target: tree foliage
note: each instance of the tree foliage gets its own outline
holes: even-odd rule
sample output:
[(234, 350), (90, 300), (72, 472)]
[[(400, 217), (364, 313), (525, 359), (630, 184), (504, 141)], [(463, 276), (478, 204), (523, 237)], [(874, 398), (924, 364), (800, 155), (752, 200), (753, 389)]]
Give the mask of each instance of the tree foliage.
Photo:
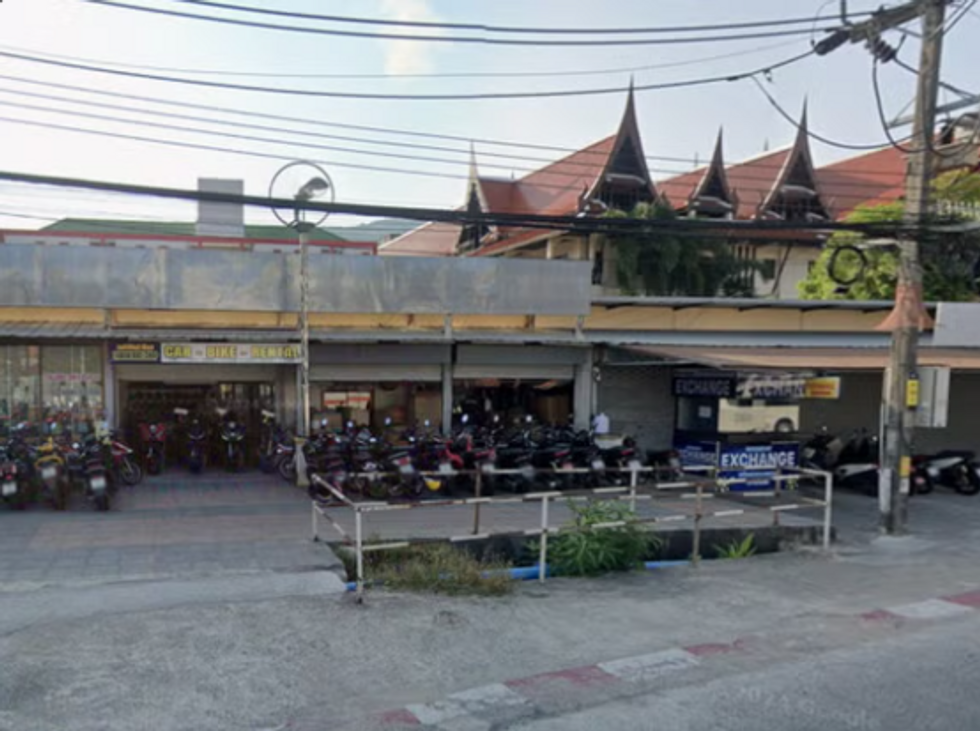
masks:
[[(806, 299), (887, 300), (894, 298), (898, 267), (898, 254), (894, 247), (869, 246), (863, 250), (867, 259), (867, 268), (853, 285), (843, 288), (830, 278), (828, 268), (835, 251), (842, 246), (861, 244), (864, 238), (858, 233), (839, 232), (830, 239), (805, 280), (800, 283), (800, 295)], [(975, 234), (934, 234), (920, 241), (920, 254), (923, 270), (924, 298), (929, 301), (964, 301), (978, 299), (977, 271), (980, 260), (980, 238)], [(938, 178), (934, 186), (934, 195), (937, 202), (952, 218), (965, 219), (975, 216), (971, 208), (980, 204), (980, 174), (950, 173)], [(845, 220), (855, 223), (901, 222), (904, 212), (904, 203), (889, 203), (875, 206), (860, 206)], [(862, 264), (858, 257), (845, 250), (838, 257), (834, 266), (838, 279), (848, 279), (857, 275)]]
[[(615, 250), (617, 283), (625, 293), (659, 296), (751, 296), (753, 292), (752, 280), (753, 264), (737, 259), (730, 242), (722, 239), (701, 239), (675, 236), (661, 231), (648, 230), (607, 236), (607, 241)], [(662, 221), (676, 218), (675, 212), (667, 205), (659, 203), (639, 203), (629, 213), (615, 210), (605, 214), (611, 218), (630, 218)]]

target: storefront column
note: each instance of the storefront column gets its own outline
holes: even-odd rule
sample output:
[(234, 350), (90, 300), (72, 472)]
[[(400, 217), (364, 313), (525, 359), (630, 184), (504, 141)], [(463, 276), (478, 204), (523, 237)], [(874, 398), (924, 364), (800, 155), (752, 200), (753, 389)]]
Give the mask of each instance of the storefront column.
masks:
[(302, 364), (298, 364), (295, 368), (296, 417), (295, 421), (297, 432), (301, 429), (304, 423), (304, 417), (303, 413), (304, 405), (304, 399), (302, 391), (303, 383)]
[(573, 405), (574, 425), (576, 429), (589, 429), (595, 408), (593, 381), (593, 351), (590, 347), (586, 352), (583, 361), (575, 366), (573, 393)]
[(453, 396), (453, 367), (451, 363), (444, 363), (441, 370), (442, 396), (441, 412), (442, 416), (442, 430), (444, 434), (450, 434), (452, 430)]
[(113, 428), (118, 428), (118, 423), (116, 417), (116, 406), (118, 385), (115, 378), (114, 368), (111, 361), (110, 348), (109, 344), (105, 343), (103, 349), (103, 388), (104, 420), (106, 424)]

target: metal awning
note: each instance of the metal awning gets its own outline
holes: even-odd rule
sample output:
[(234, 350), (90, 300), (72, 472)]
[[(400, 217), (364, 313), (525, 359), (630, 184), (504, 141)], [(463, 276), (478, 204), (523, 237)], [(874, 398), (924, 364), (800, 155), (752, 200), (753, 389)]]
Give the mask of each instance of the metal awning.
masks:
[(97, 325), (90, 323), (54, 322), (47, 323), (31, 322), (6, 322), (0, 324), (0, 337), (35, 340), (40, 339), (100, 339), (108, 337), (109, 331), (102, 325)]
[[(754, 347), (686, 347), (624, 346), (629, 352), (670, 363), (695, 364), (732, 370), (767, 369), (810, 371), (881, 371), (888, 365), (889, 353), (887, 348)], [(919, 352), (918, 364), (930, 366), (947, 366), (954, 370), (980, 370), (980, 349), (950, 348), (922, 348)]]

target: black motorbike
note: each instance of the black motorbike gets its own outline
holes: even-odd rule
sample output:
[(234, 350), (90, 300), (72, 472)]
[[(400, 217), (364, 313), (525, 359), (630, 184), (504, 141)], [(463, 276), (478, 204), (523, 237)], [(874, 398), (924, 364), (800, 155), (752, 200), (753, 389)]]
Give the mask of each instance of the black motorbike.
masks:
[(0, 499), (12, 509), (17, 510), (23, 510), (29, 502), (28, 488), (29, 476), (26, 469), (26, 463), (18, 459), (16, 445), (12, 442), (0, 444)]
[(197, 474), (201, 473), (204, 469), (206, 464), (207, 442), (207, 430), (200, 420), (195, 418), (191, 422), (187, 428), (186, 435), (187, 460), (188, 468), (192, 473)]
[(230, 472), (241, 472), (245, 466), (244, 439), (246, 434), (244, 425), (233, 419), (229, 419), (222, 425), (221, 432), (226, 469)]

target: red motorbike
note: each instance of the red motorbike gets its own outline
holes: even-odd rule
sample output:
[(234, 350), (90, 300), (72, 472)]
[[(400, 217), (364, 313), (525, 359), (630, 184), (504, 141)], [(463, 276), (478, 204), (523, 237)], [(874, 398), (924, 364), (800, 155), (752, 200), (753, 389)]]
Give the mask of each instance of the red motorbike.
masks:
[(131, 487), (140, 483), (143, 478), (143, 471), (135, 456), (135, 450), (121, 441), (114, 432), (104, 437), (102, 443), (104, 452), (112, 481), (114, 485), (122, 484)]
[(144, 445), (144, 461), (148, 474), (157, 475), (163, 471), (165, 460), (166, 425), (161, 423), (140, 424), (142, 441)]

